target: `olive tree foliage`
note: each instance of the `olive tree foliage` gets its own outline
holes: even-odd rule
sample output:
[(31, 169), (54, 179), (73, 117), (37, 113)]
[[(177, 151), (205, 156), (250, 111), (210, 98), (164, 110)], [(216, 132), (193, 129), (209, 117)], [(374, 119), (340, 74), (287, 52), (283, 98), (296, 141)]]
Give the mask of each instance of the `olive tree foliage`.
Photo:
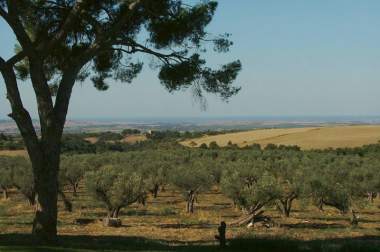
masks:
[(183, 197), (187, 202), (186, 207), (186, 213), (194, 213), (194, 204), (197, 200), (197, 197), (200, 193), (210, 189), (213, 184), (213, 179), (210, 173), (207, 168), (203, 163), (198, 160), (192, 161), (187, 161), (175, 167), (171, 173), (170, 180), (172, 185), (174, 185), (181, 193)]
[[(107, 0), (103, 1), (81, 0), (57, 0), (53, 1), (35, 0), (0, 0), (0, 16), (8, 25), (17, 39), (15, 54), (7, 59), (0, 56), (0, 69), (7, 92), (12, 112), (8, 115), (16, 122), (24, 141), (33, 166), (33, 171), (39, 206), (33, 224), (33, 233), (44, 241), (54, 241), (57, 233), (57, 212), (58, 180), (62, 134), (73, 88), (76, 82), (89, 78), (98, 90), (107, 90), (111, 79), (129, 83), (140, 73), (143, 67), (143, 59), (151, 58), (150, 66), (158, 70), (158, 76), (163, 86), (170, 92), (190, 88), (195, 96), (202, 99), (205, 93), (213, 93), (226, 100), (237, 93), (241, 89), (232, 85), (241, 69), (241, 64), (238, 60), (221, 66), (217, 69), (209, 68), (203, 56), (211, 47), (215, 53), (227, 52), (232, 44), (229, 39), (230, 34), (212, 35), (205, 28), (211, 22), (217, 8), (217, 1), (202, 1), (189, 3), (179, 0)], [(19, 90), (19, 80), (30, 80), (36, 98), (39, 117), (40, 135), (35, 129), (30, 115), (24, 106)]]
[(88, 191), (92, 196), (95, 199), (105, 206), (108, 212), (107, 218), (118, 218), (121, 209), (130, 205), (138, 201), (145, 192), (145, 186), (143, 178), (140, 174), (130, 167), (111, 165), (107, 165), (100, 168), (99, 170), (86, 173), (85, 180), (85, 184)]

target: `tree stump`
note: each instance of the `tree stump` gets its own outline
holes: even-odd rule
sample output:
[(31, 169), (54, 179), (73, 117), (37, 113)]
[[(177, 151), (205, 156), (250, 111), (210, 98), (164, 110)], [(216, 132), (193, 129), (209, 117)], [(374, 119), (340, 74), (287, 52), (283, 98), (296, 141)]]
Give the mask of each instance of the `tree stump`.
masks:
[(226, 231), (226, 224), (223, 220), (218, 228), (218, 232), (219, 234), (214, 237), (219, 241), (220, 247), (225, 247), (226, 245), (226, 235), (225, 237)]
[(121, 219), (117, 218), (105, 218), (103, 221), (103, 225), (107, 227), (120, 227), (122, 224)]

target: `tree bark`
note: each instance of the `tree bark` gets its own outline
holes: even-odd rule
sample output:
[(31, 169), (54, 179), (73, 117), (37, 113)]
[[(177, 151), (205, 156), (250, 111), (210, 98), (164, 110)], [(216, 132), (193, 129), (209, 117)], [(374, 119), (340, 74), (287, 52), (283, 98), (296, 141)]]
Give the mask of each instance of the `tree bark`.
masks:
[(357, 227), (359, 224), (359, 217), (358, 217), (356, 212), (352, 209), (351, 210), (351, 214), (352, 214), (351, 216), (350, 223), (352, 227)]
[(151, 192), (152, 192), (153, 197), (156, 198), (157, 198), (159, 189), (159, 185), (157, 184), (155, 184)]
[(121, 207), (116, 207), (114, 208), (110, 208), (108, 211), (107, 218), (118, 218), (119, 216), (119, 212), (120, 214)]
[(36, 196), (34, 192), (32, 195), (27, 196), (27, 199), (30, 206), (35, 206), (36, 202)]
[(3, 195), (3, 199), (6, 200), (8, 199), (8, 192), (7, 188), (3, 187), (2, 186)]
[(57, 234), (57, 210), (58, 186), (59, 154), (59, 144), (53, 144), (48, 148), (44, 148), (42, 156), (44, 158), (38, 162), (32, 161), (34, 172), (35, 188), (37, 196), (36, 204), (37, 204), (35, 217), (33, 223), (32, 233), (37, 236), (37, 239), (43, 242), (55, 242)]
[(187, 205), (186, 207), (187, 213), (193, 213), (194, 211), (194, 204), (196, 196), (194, 191), (192, 190), (191, 189), (188, 193)]
[(73, 196), (76, 197), (77, 195), (77, 193), (78, 183), (73, 183), (72, 186), (73, 192)]
[(290, 218), (291, 207), (292, 209), (292, 203), (296, 198), (296, 196), (294, 194), (293, 196), (282, 199), (278, 201), (277, 205), (283, 215), (288, 218), (289, 216)]
[(119, 215), (121, 208), (122, 207), (119, 207), (113, 208), (109, 206), (107, 217), (104, 219), (103, 220), (103, 225), (107, 227), (120, 227), (122, 224), (121, 219), (119, 219)]
[(58, 190), (60, 191), (58, 192), (62, 199), (64, 206), (65, 210), (69, 212), (72, 212), (72, 204), (68, 198), (66, 196), (62, 190)]
[(368, 197), (368, 201), (371, 203), (374, 203), (374, 199), (376, 198), (377, 194), (376, 192), (369, 192), (367, 193)]

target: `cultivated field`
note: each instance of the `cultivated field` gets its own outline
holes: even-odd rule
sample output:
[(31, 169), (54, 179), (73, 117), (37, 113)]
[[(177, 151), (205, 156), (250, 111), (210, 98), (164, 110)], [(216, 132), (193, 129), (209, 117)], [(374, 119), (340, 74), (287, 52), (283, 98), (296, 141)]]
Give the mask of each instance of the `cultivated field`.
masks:
[[(121, 141), (123, 143), (134, 144), (138, 142), (146, 141), (147, 139), (146, 135), (142, 134), (131, 134), (133, 135), (128, 135), (124, 137)], [(92, 144), (94, 144), (98, 142), (98, 137), (88, 137), (84, 139)], [(107, 141), (110, 142), (116, 142), (114, 141)]]
[(297, 145), (306, 150), (311, 149), (320, 149), (346, 147), (358, 147), (369, 144), (378, 143), (380, 140), (380, 126), (376, 125), (366, 125), (362, 126), (342, 126), (320, 127), (300, 128), (278, 129), (264, 129), (242, 132), (226, 134), (222, 134), (213, 136), (207, 136), (182, 142), (183, 145), (188, 146), (199, 146), (204, 143), (207, 144), (214, 141), (220, 146), (226, 146), (229, 141), (242, 147), (248, 145), (255, 143), (265, 146), (268, 144), (285, 145)]

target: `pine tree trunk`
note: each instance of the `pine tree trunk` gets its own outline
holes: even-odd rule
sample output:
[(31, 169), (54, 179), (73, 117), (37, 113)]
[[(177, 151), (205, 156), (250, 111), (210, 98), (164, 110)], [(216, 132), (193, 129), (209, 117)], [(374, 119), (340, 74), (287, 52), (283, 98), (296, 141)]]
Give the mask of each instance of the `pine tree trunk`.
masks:
[(33, 224), (32, 233), (37, 236), (38, 241), (50, 243), (55, 242), (57, 237), (57, 209), (58, 187), (58, 176), (60, 152), (59, 151), (59, 143), (54, 145), (49, 145), (49, 147), (42, 151), (41, 159), (35, 158), (31, 158), (34, 171), (35, 188), (37, 196), (36, 201), (36, 212)]
[(17, 78), (16, 74), (14, 70), (14, 65), (6, 62), (0, 57), (0, 71), (4, 80), (7, 92), (7, 98), (10, 102), (12, 113), (8, 115), (15, 121), (23, 139), (32, 164), (36, 196), (36, 214), (34, 219), (32, 232), (40, 242), (48, 243), (55, 242), (57, 237), (57, 209), (58, 187), (58, 176), (60, 156), (60, 143), (66, 119), (71, 93), (77, 76), (83, 65), (91, 58), (81, 60), (63, 70), (58, 91), (54, 102), (45, 72), (44, 59), (39, 57), (37, 51), (30, 49), (28, 55), (29, 71), (32, 84), (36, 96), (40, 126), (39, 134), (37, 133), (30, 115), (28, 111), (24, 107), (18, 87)]

